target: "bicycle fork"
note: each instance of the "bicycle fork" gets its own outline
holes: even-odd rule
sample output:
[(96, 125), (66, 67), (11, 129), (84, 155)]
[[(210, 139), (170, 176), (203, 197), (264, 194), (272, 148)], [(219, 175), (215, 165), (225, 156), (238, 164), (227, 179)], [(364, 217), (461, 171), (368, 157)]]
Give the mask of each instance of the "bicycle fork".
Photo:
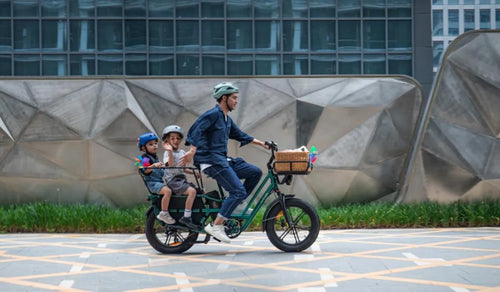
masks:
[(281, 205), (283, 212), (283, 214), (287, 223), (290, 228), (294, 228), (295, 226), (295, 225), (288, 212), (286, 206), (286, 200), (288, 196), (281, 193), (282, 192), (278, 189), (276, 192), (278, 196), (280, 205)]

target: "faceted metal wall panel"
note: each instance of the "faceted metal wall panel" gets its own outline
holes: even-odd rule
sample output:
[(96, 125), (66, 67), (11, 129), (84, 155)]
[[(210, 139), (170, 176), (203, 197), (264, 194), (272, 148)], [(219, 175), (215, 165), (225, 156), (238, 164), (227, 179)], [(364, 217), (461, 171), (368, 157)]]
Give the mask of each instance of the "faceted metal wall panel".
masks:
[[(254, 78), (224, 79), (207, 78), (137, 79), (107, 79), (0, 80), (0, 204), (22, 203), (35, 201), (97, 203), (119, 206), (129, 206), (144, 202), (146, 191), (134, 165), (134, 159), (138, 154), (135, 137), (150, 130), (159, 134), (166, 125), (174, 123), (182, 126), (186, 131), (199, 115), (216, 104), (210, 94), (214, 85), (222, 81), (231, 81), (238, 85), (240, 92), (239, 106), (231, 115), (243, 130), (262, 140), (275, 140), (282, 149), (292, 149), (302, 145), (318, 147), (319, 157), (311, 176), (295, 176), (293, 185), (284, 188), (315, 204), (321, 203), (356, 202), (394, 199), (407, 155), (422, 101), (422, 91), (413, 79), (402, 77), (388, 77), (356, 78), (336, 77), (310, 78), (293, 77), (289, 78)], [(241, 156), (265, 170), (269, 152), (252, 145), (240, 148), (238, 143), (230, 142), (230, 154)], [(435, 125), (436, 132), (443, 127), (454, 128), (444, 121)], [(492, 150), (482, 140), (479, 145), (487, 152)], [(483, 172), (494, 175), (495, 171), (483, 165)], [(207, 179), (207, 189), (216, 187), (213, 182)], [(468, 163), (469, 169), (482, 166)], [(498, 149), (494, 159), (499, 160)]]
[(410, 177), (408, 189), (403, 201), (415, 201), (430, 200), (442, 202), (451, 202), (459, 200), (479, 200), (489, 198), (500, 199), (500, 55), (500, 31), (473, 31), (460, 36), (451, 44), (443, 57), (441, 67), (435, 82), (433, 91), (428, 102), (428, 120), (424, 138), (415, 159), (415, 166)]

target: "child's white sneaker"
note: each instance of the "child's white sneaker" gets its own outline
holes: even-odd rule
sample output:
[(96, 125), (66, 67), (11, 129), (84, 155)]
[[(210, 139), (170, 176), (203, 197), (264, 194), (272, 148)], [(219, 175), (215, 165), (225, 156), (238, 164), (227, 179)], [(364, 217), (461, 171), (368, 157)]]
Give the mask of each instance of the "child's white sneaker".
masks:
[(157, 215), (157, 219), (158, 219), (166, 223), (167, 224), (174, 224), (176, 220), (172, 217), (171, 216), (167, 211), (162, 211)]

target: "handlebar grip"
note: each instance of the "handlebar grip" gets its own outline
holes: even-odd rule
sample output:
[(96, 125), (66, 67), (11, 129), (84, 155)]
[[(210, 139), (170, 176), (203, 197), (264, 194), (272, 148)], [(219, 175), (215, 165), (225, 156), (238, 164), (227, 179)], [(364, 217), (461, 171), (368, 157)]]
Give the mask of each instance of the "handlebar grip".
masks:
[(278, 145), (273, 141), (266, 141), (264, 142), (266, 146), (268, 146), (273, 150), (277, 151), (278, 149)]

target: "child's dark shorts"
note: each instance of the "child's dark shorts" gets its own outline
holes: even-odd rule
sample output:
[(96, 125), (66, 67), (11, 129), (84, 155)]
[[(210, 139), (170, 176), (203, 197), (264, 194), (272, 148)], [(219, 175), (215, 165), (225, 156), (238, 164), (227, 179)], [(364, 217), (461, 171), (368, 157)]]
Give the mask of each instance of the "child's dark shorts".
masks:
[(187, 189), (191, 186), (187, 180), (185, 175), (181, 174), (182, 175), (177, 175), (172, 178), (167, 182), (167, 186), (171, 189), (174, 194), (181, 194), (185, 193)]

